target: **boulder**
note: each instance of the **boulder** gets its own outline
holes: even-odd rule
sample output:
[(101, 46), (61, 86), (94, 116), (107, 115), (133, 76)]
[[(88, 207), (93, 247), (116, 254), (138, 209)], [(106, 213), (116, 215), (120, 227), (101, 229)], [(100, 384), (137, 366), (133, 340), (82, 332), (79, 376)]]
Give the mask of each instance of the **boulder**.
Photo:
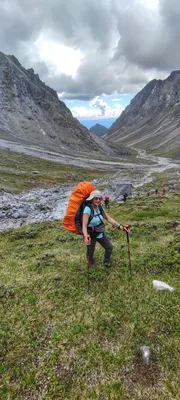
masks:
[(132, 196), (132, 184), (128, 182), (124, 182), (122, 183), (117, 183), (114, 194), (114, 196), (116, 200), (121, 199), (122, 199), (123, 196), (126, 192), (129, 198), (130, 197)]

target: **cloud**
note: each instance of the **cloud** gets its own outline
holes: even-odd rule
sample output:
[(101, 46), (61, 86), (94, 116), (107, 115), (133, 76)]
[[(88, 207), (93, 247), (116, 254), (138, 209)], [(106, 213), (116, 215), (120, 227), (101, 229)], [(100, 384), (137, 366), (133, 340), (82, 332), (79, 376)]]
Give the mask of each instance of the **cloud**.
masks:
[[(136, 93), (153, 78), (164, 79), (171, 71), (179, 68), (180, 62), (179, 42), (180, 38), (180, 0), (85, 0), (30, 0), (1, 0), (0, 7), (0, 50), (8, 54), (14, 54), (26, 68), (32, 67), (44, 82), (54, 88), (60, 94), (62, 99), (83, 99), (87, 101), (101, 97), (103, 92), (109, 95), (115, 92), (119, 94)], [(94, 104), (94, 111), (100, 110), (102, 115), (108, 111), (105, 106), (102, 102)]]
[(96, 117), (99, 118), (101, 115), (100, 111), (96, 109), (89, 109), (86, 107), (81, 106), (71, 107), (71, 111), (74, 117), (79, 118), (86, 118), (88, 119)]
[(90, 106), (93, 106), (99, 108), (101, 111), (102, 115), (106, 115), (105, 114), (108, 108), (108, 106), (103, 100), (98, 97), (94, 98), (90, 103)]
[(71, 111), (73, 115), (77, 118), (84, 118), (88, 119), (95, 118), (116, 118), (120, 115), (124, 108), (123, 108), (121, 104), (115, 104), (111, 105), (108, 104), (99, 97), (96, 97), (92, 100), (85, 106), (78, 105), (71, 107)]
[(146, 70), (168, 71), (179, 68), (180, 58), (179, 51), (177, 55), (177, 42), (180, 38), (180, 25), (178, 21), (180, 17), (180, 2), (177, 0), (173, 0), (170, 2), (167, 0), (159, 0), (159, 7), (155, 9), (148, 9), (145, 4), (140, 2), (139, 5), (132, 0), (130, 2), (132, 7), (126, 7), (119, 13), (119, 4), (114, 5), (117, 13), (119, 37), (119, 41), (112, 61), (120, 61), (125, 56), (127, 65), (135, 65), (143, 70), (148, 71)]
[[(44, 60), (44, 61), (49, 67), (49, 75), (52, 76), (60, 74), (65, 74), (74, 77), (79, 66), (83, 58), (83, 54), (78, 50), (62, 45), (41, 35), (40, 36), (35, 43), (35, 47), (34, 50), (38, 53), (40, 58)], [(63, 58), (62, 56), (63, 53)]]

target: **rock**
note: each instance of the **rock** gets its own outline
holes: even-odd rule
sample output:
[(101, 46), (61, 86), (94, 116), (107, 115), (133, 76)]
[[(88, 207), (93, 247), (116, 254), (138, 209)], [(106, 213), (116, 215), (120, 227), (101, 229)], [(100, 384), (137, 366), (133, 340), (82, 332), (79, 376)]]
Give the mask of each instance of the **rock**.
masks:
[(7, 193), (0, 193), (0, 216), (1, 222), (0, 227), (0, 231), (6, 230), (12, 228), (18, 227), (22, 225), (27, 225), (34, 222), (40, 222), (48, 220), (56, 219), (60, 219), (64, 216), (70, 194), (73, 190), (75, 186), (69, 185), (61, 185), (55, 188), (54, 187), (47, 189), (34, 189), (28, 192), (25, 192), (18, 196)]
[(27, 218), (28, 217), (28, 213), (25, 211), (19, 211), (19, 218)]
[(168, 290), (172, 292), (176, 290), (175, 289), (167, 284), (167, 283), (161, 281), (155, 280), (153, 280), (153, 286), (156, 290), (160, 290), (160, 291), (164, 290)]
[(121, 201), (123, 201), (123, 196), (126, 192), (128, 196), (131, 196), (132, 194), (132, 184), (128, 182), (123, 182), (125, 183), (117, 183), (114, 194), (115, 199), (117, 200), (117, 199)]
[(150, 355), (151, 357), (150, 347), (145, 345), (142, 345), (140, 348), (140, 352), (142, 359), (142, 360), (145, 365), (149, 365), (150, 363)]
[(14, 220), (15, 219), (18, 219), (20, 217), (18, 212), (15, 212), (13, 215)]

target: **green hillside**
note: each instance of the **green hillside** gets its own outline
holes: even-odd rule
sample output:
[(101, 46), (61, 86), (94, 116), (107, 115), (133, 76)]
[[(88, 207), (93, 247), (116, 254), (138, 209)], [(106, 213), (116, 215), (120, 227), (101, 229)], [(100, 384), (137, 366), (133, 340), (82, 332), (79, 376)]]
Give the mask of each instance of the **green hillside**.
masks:
[[(0, 234), (0, 400), (50, 400), (69, 399), (74, 400), (97, 399), (164, 400), (179, 399), (180, 382), (179, 375), (180, 326), (179, 315), (180, 287), (179, 279), (180, 239), (179, 205), (180, 188), (174, 191), (167, 191), (165, 198), (153, 195), (147, 197), (141, 193), (136, 199), (128, 199), (124, 205), (111, 204), (110, 215), (122, 223), (131, 223), (130, 243), (133, 278), (130, 278), (126, 236), (124, 232), (115, 229), (108, 225), (107, 231), (112, 240), (114, 247), (112, 267), (105, 268), (102, 263), (103, 255), (102, 248), (96, 247), (96, 269), (88, 277), (84, 243), (81, 238), (63, 230), (61, 222), (57, 221), (32, 225)], [(143, 365), (139, 350), (141, 345), (151, 346), (151, 365)], [(175, 288), (174, 292), (154, 290), (152, 283), (153, 279), (162, 280)], [(160, 183), (168, 184), (168, 180), (164, 180)]]
[(95, 171), (90, 169), (68, 165), (59, 164), (59, 163), (22, 154), (6, 150), (0, 150), (0, 190), (6, 190), (13, 193), (20, 193), (24, 190), (29, 190), (33, 188), (51, 186), (62, 184), (74, 184), (82, 180), (88, 180), (90, 181), (96, 178), (102, 177), (104, 174), (104, 169)]

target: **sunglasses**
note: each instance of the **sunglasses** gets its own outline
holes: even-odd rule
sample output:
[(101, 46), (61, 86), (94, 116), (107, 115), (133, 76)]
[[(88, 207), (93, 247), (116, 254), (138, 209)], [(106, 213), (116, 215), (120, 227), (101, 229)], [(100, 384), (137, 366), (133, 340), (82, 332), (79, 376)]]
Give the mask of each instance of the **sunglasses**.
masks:
[(97, 201), (99, 200), (100, 202), (102, 199), (102, 197), (94, 197), (94, 200)]

